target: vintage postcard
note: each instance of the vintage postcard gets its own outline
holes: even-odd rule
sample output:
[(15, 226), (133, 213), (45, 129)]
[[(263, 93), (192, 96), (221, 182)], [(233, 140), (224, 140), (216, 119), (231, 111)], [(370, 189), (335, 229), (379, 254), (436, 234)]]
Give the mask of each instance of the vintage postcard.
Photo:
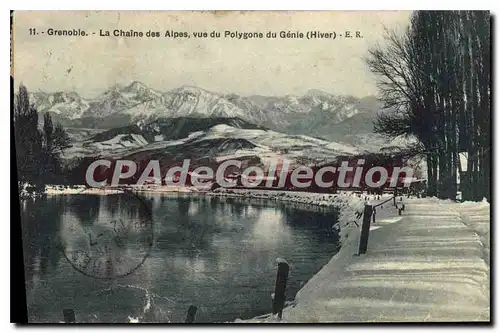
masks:
[(11, 12), (11, 63), (13, 146), (12, 198), (19, 200), (10, 228), (20, 236), (13, 246), (22, 287), (14, 298), (24, 306), (28, 323), (283, 323), (490, 322), (491, 82), (491, 16), (486, 11), (15, 11)]

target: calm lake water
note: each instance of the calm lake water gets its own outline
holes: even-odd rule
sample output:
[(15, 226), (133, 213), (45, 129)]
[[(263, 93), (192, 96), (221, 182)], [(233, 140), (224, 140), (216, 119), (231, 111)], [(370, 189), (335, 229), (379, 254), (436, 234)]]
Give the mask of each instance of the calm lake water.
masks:
[[(151, 212), (154, 243), (148, 257), (139, 268), (129, 275), (111, 280), (99, 279), (80, 273), (70, 264), (61, 247), (62, 240), (72, 237), (67, 232), (78, 226), (79, 230), (87, 230), (105, 220), (118, 217), (125, 219), (147, 218), (147, 214), (128, 202), (123, 194), (102, 196), (96, 195), (67, 195), (55, 196), (22, 203), (22, 223), (29, 322), (58, 322), (63, 320), (62, 309), (74, 309), (77, 322), (127, 322), (131, 317), (143, 322), (184, 322), (189, 305), (198, 306), (195, 322), (215, 322), (232, 321), (237, 318), (249, 318), (271, 312), (271, 295), (274, 291), (278, 258), (285, 258), (290, 264), (289, 280), (287, 286), (287, 300), (293, 300), (300, 287), (325, 265), (339, 249), (338, 234), (331, 231), (337, 215), (330, 209), (261, 201), (155, 194), (142, 195)], [(131, 257), (143, 255), (135, 248), (126, 248)]]

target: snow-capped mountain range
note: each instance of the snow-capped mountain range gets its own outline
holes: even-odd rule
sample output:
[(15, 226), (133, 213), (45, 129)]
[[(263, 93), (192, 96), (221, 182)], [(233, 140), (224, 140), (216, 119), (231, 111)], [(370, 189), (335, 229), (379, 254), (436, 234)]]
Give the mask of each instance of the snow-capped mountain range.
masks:
[(75, 92), (57, 92), (53, 93), (38, 92), (30, 94), (30, 100), (35, 106), (40, 113), (50, 112), (69, 119), (73, 119), (80, 118), (84, 112), (86, 112), (90, 107), (90, 103), (81, 97)]
[(266, 166), (272, 160), (285, 158), (296, 165), (306, 165), (329, 162), (339, 157), (374, 152), (405, 146), (407, 141), (394, 143), (373, 132), (373, 121), (381, 106), (375, 97), (358, 98), (346, 96), (338, 96), (317, 90), (310, 90), (302, 96), (289, 95), (280, 97), (258, 96), (241, 96), (234, 94), (219, 94), (196, 87), (185, 86), (166, 92), (154, 90), (139, 82), (134, 82), (127, 86), (115, 86), (93, 99), (82, 98), (76, 92), (32, 93), (30, 99), (41, 115), (49, 111), (54, 120), (64, 125), (72, 140), (72, 145), (63, 151), (64, 160), (76, 170), (86, 170), (85, 166), (97, 157), (133, 159), (137, 162), (158, 159), (162, 161), (162, 165), (174, 165), (188, 158), (201, 165), (208, 163), (218, 163), (228, 158), (236, 158), (250, 165)]
[(341, 138), (347, 134), (372, 133), (372, 121), (380, 107), (380, 103), (373, 96), (360, 99), (349, 96), (338, 96), (318, 90), (309, 90), (304, 96), (294, 96), (290, 95), (278, 97), (268, 96), (241, 96), (234, 94), (221, 94), (190, 86), (183, 86), (164, 93), (151, 88), (140, 82), (136, 81), (127, 86), (115, 86), (93, 99), (86, 99), (73, 92), (58, 92), (54, 93), (36, 92), (31, 94), (31, 99), (40, 113), (50, 112), (56, 120), (69, 127), (92, 128), (106, 129), (124, 126), (141, 122), (146, 123), (162, 118), (190, 117), (205, 118), (218, 117), (239, 118), (251, 123), (289, 134), (302, 134), (334, 140)]

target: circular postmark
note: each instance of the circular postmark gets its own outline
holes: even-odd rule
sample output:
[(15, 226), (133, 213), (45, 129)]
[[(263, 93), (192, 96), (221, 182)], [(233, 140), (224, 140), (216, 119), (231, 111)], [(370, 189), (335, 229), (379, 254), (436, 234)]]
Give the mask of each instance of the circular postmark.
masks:
[[(103, 200), (110, 200), (107, 204), (113, 213), (100, 214), (91, 223), (79, 224), (75, 223), (67, 227), (67, 231), (62, 244), (62, 249), (64, 256), (74, 269), (85, 275), (100, 279), (114, 279), (127, 276), (133, 273), (145, 262), (151, 251), (153, 244), (153, 223), (151, 209), (149, 203), (131, 190), (114, 188), (110, 190), (94, 189), (101, 191), (108, 191)], [(96, 207), (88, 207), (89, 210)]]

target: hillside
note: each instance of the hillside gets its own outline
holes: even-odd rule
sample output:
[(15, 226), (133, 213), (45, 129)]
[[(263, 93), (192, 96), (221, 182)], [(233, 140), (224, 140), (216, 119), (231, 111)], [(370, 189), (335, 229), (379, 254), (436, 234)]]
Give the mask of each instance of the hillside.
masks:
[[(73, 165), (80, 163), (89, 163), (96, 158), (119, 159), (130, 159), (139, 163), (151, 160), (159, 160), (162, 167), (177, 164), (186, 159), (191, 159), (194, 164), (207, 165), (220, 162), (227, 159), (238, 159), (247, 163), (256, 164), (263, 166), (267, 165), (272, 161), (287, 159), (291, 162), (304, 165), (335, 159), (336, 156), (355, 154), (359, 152), (355, 147), (327, 141), (301, 135), (289, 135), (254, 125), (237, 118), (216, 118), (204, 119), (183, 117), (185, 118), (175, 118), (159, 119), (148, 124), (133, 125), (109, 130), (93, 135), (82, 141), (74, 141), (72, 146), (64, 150), (63, 154), (66, 164)], [(78, 169), (86, 169), (82, 165)]]

